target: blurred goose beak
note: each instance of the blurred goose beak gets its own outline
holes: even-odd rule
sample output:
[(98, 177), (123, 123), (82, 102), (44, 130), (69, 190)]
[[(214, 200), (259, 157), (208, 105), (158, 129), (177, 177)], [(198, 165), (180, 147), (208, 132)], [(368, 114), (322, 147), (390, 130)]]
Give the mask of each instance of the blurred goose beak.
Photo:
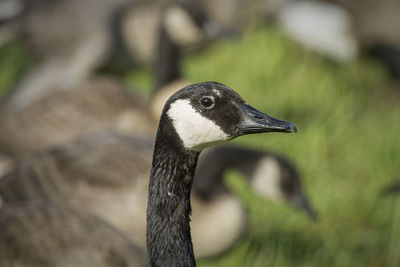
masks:
[(292, 132), (297, 133), (297, 128), (293, 123), (273, 118), (255, 109), (247, 104), (238, 104), (239, 108), (243, 111), (243, 119), (237, 126), (237, 128), (241, 134), (247, 134), (269, 132)]
[(303, 193), (298, 193), (300, 194), (296, 194), (291, 200), (291, 203), (296, 207), (306, 212), (309, 217), (314, 221), (316, 221), (318, 216), (315, 210), (312, 208), (307, 199)]

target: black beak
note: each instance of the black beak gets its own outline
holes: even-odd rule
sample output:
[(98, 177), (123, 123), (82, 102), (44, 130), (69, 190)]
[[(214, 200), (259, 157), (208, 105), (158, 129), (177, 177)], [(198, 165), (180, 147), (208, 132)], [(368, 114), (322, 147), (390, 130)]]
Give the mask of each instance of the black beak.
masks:
[(237, 128), (241, 134), (261, 133), (266, 132), (292, 132), (297, 133), (297, 128), (293, 123), (273, 118), (255, 109), (247, 104), (238, 104), (239, 108), (243, 111), (243, 119), (237, 126)]
[(314, 221), (316, 221), (318, 216), (316, 212), (311, 206), (308, 201), (305, 195), (301, 192), (297, 194), (291, 199), (292, 204), (296, 207), (306, 212), (309, 217)]
[(400, 183), (398, 180), (397, 182), (387, 186), (382, 190), (381, 194), (385, 196), (388, 195), (392, 195), (399, 194), (400, 192)]

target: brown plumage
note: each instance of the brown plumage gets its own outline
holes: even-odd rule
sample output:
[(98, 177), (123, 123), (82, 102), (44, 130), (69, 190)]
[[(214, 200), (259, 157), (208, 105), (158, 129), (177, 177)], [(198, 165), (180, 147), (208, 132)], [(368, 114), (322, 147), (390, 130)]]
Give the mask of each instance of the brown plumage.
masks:
[(77, 136), (107, 129), (115, 129), (125, 132), (140, 132), (148, 134), (154, 134), (157, 123), (151, 116), (143, 99), (137, 95), (132, 94), (119, 84), (111, 80), (99, 79), (85, 86), (71, 90), (54, 92), (38, 102), (20, 110), (0, 113), (0, 124), (2, 129), (0, 133), (0, 149), (13, 156), (17, 156), (23, 154), (69, 140)]
[[(146, 210), (147, 194), (153, 148), (153, 139), (131, 135), (127, 136), (113, 131), (107, 131), (82, 137), (51, 148), (35, 152), (17, 161), (13, 169), (0, 179), (0, 197), (6, 203), (18, 201), (42, 201), (75, 206), (93, 212), (124, 232), (141, 247), (145, 248)], [(196, 247), (196, 254), (200, 257), (208, 257), (218, 254), (231, 247), (240, 236), (246, 224), (245, 211), (237, 198), (231, 194), (226, 194), (207, 202), (193, 194), (192, 200), (195, 211), (192, 219), (193, 225), (193, 237)], [(210, 219), (216, 216), (223, 216), (216, 225), (215, 229), (224, 229), (226, 234), (223, 238), (205, 234), (209, 227)]]
[(88, 213), (75, 208), (39, 203), (23, 203), (17, 204), (5, 205), (0, 208), (0, 265), (6, 267), (10, 266), (31, 267), (73, 267), (77, 266), (94, 267), (133, 267), (146, 266), (147, 261), (144, 251), (137, 247), (126, 237), (104, 221)]

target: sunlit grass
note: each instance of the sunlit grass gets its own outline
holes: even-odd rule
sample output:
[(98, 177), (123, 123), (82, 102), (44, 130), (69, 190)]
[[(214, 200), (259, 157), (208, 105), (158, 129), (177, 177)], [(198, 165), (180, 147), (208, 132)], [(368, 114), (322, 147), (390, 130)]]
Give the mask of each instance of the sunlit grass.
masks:
[[(400, 141), (400, 96), (387, 89), (388, 79), (383, 69), (379, 64), (364, 59), (343, 65), (337, 65), (313, 54), (286, 39), (278, 30), (266, 28), (246, 34), (242, 39), (220, 41), (206, 50), (185, 58), (184, 67), (185, 76), (192, 82), (215, 80), (226, 84), (238, 91), (253, 106), (273, 116), (294, 122), (299, 130), (297, 134), (287, 134), (275, 133), (242, 137), (234, 141), (237, 145), (248, 146), (277, 151), (285, 155), (295, 163), (300, 172), (311, 201), (321, 216), (317, 222), (312, 222), (302, 213), (286, 205), (266, 201), (257, 196), (237, 174), (229, 174), (226, 178), (229, 185), (243, 200), (249, 211), (250, 216), (249, 229), (243, 240), (235, 249), (216, 259), (199, 262), (199, 266), (362, 266), (400, 266), (400, 197), (380, 197), (381, 188), (394, 179), (399, 177)], [(0, 90), (8, 87), (26, 63), (18, 45), (11, 45), (0, 50)], [(131, 84), (147, 93), (151, 85), (149, 72), (145, 70), (129, 75), (126, 79)]]
[(151, 79), (151, 72), (149, 68), (144, 68), (140, 69), (135, 69), (131, 71), (129, 71), (124, 79), (131, 89), (136, 91), (139, 92), (144, 95), (149, 96), (154, 85)]

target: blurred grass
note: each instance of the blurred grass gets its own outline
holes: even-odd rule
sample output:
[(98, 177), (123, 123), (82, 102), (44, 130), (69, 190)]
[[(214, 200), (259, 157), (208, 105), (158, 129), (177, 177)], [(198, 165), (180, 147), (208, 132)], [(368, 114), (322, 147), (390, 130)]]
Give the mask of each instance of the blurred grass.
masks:
[(2, 96), (9, 90), (13, 83), (34, 61), (34, 56), (28, 52), (21, 40), (14, 40), (6, 43), (0, 48), (0, 96)]
[(314, 223), (292, 208), (264, 201), (256, 196), (242, 183), (234, 182), (234, 188), (244, 200), (250, 211), (251, 227), (245, 240), (229, 254), (218, 259), (201, 263), (200, 266), (400, 266), (399, 254), (400, 250), (400, 207), (394, 204), (395, 198), (382, 198), (379, 194), (382, 187), (398, 176), (400, 153), (400, 96), (388, 90), (388, 79), (383, 69), (379, 64), (364, 59), (344, 65), (337, 65), (313, 54), (290, 42), (278, 30), (269, 28), (250, 33), (240, 40), (219, 42), (206, 51), (190, 57), (185, 62), (185, 74), (192, 81), (215, 80), (226, 84), (238, 91), (244, 99), (257, 108), (273, 116), (294, 122), (300, 131), (295, 135), (273, 134), (247, 136), (235, 140), (235, 144), (279, 151), (285, 154), (296, 163), (302, 175), (311, 200), (320, 214), (320, 221)]
[[(275, 28), (265, 28), (245, 35), (242, 39), (221, 41), (202, 52), (186, 57), (184, 64), (184, 75), (192, 82), (215, 80), (226, 84), (238, 91), (254, 107), (276, 117), (294, 122), (299, 130), (296, 135), (275, 133), (242, 137), (232, 141), (239, 145), (272, 150), (282, 153), (295, 162), (302, 175), (306, 189), (314, 206), (319, 211), (320, 219), (314, 223), (303, 214), (286, 205), (267, 202), (259, 198), (237, 174), (230, 174), (226, 177), (229, 185), (243, 200), (249, 210), (250, 226), (243, 241), (232, 251), (216, 259), (199, 262), (199, 266), (388, 266), (400, 266), (400, 199), (395, 197), (380, 197), (381, 188), (399, 176), (400, 142), (400, 96), (387, 89), (389, 81), (382, 67), (377, 63), (363, 59), (343, 65), (337, 65), (305, 50), (288, 40)], [(27, 63), (17, 43), (0, 50), (0, 91), (8, 86)], [(148, 69), (124, 77), (129, 82), (147, 93), (151, 85)]]

